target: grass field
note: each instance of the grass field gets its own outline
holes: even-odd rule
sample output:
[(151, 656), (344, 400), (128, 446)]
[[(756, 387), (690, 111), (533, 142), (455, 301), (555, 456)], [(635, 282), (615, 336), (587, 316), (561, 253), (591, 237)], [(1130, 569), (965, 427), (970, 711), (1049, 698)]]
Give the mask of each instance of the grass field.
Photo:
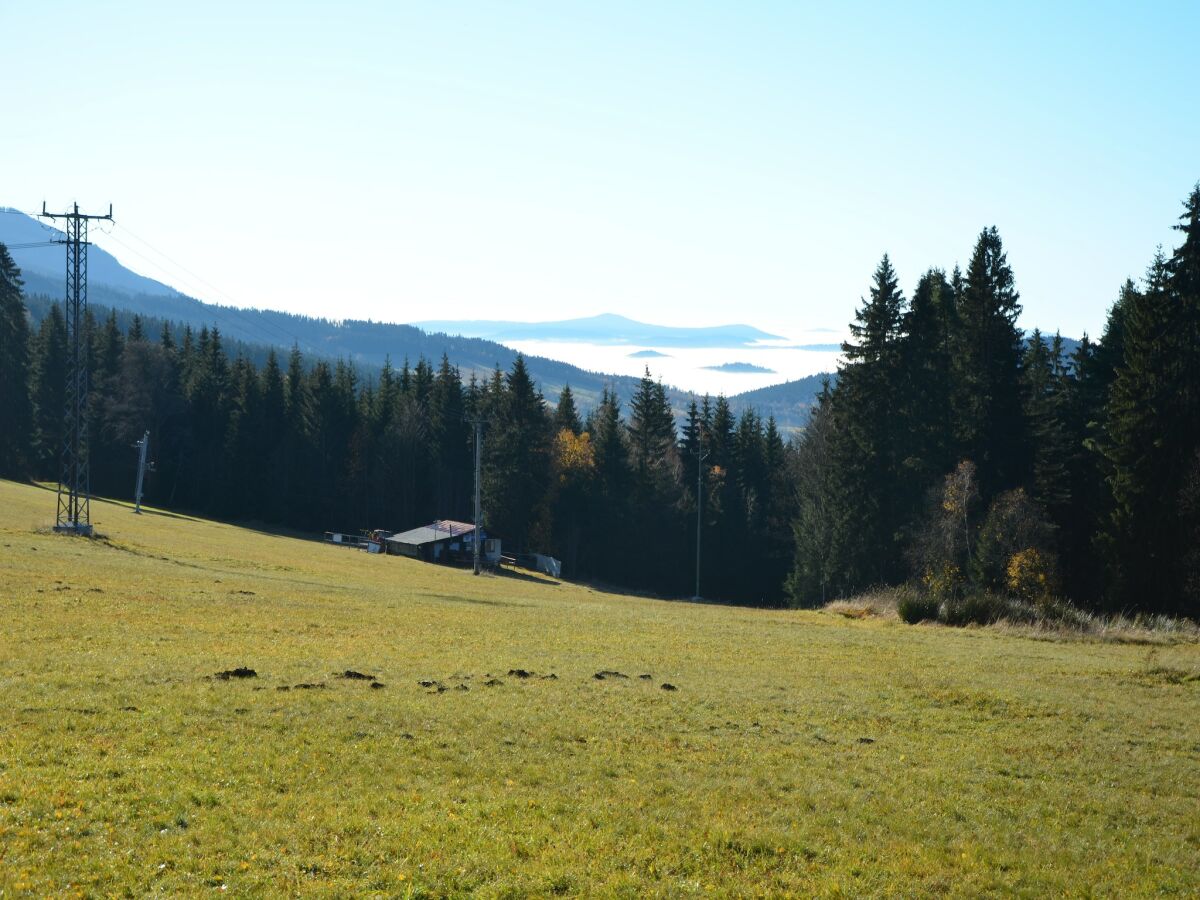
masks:
[[(486, 577), (168, 514), (134, 515), (120, 504), (94, 503), (98, 540), (48, 534), (53, 493), (0, 481), (0, 896), (284, 895), (329, 896), (763, 895), (1200, 894), (1200, 646), (1037, 641), (984, 629), (955, 630), (803, 612), (763, 611), (632, 598), (534, 578)], [(255, 678), (211, 678), (240, 665), (256, 669)], [(348, 669), (375, 676), (383, 686), (333, 676)]]

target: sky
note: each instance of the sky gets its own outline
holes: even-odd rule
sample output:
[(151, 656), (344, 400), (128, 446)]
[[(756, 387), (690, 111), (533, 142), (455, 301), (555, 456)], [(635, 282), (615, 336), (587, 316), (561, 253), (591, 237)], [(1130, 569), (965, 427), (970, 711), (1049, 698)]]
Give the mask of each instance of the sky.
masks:
[(114, 211), (117, 225), (94, 239), (133, 268), (207, 300), (332, 317), (398, 321), (457, 318), (553, 319), (612, 312), (662, 324), (705, 325), (742, 322), (783, 334), (846, 326), (886, 251), (909, 292), (927, 267), (965, 265), (981, 228), (998, 226), (1024, 302), (1024, 327), (1096, 335), (1123, 279), (1142, 275), (1158, 244), (1172, 248), (1182, 200), (1200, 177), (1200, 3), (948, 3), (652, 2), (228, 3), (22, 3), (0, 0), (4, 96), (0, 141), (0, 205)]

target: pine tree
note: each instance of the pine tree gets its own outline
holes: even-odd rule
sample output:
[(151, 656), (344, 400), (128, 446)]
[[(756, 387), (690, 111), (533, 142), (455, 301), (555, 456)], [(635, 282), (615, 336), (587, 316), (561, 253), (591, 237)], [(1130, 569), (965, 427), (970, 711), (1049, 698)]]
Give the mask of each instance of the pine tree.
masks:
[(786, 601), (785, 582), (792, 566), (794, 542), (791, 527), (797, 511), (792, 483), (793, 458), (778, 429), (775, 419), (772, 415), (767, 421), (762, 440), (764, 477), (759, 496), (763, 532), (759, 555), (761, 570), (760, 580), (763, 595), (770, 604), (777, 605)]
[(1195, 599), (1186, 599), (1184, 562), (1189, 551), (1181, 507), (1187, 476), (1200, 443), (1200, 190), (1198, 186), (1187, 199), (1180, 227), (1185, 240), (1168, 261), (1160, 250), (1149, 270), (1144, 291), (1130, 295), (1124, 309), (1123, 360), (1116, 373), (1109, 400), (1104, 450), (1109, 468), (1108, 483), (1113, 494), (1113, 512), (1103, 539), (1111, 565), (1110, 598), (1114, 604), (1196, 614)]
[(838, 547), (845, 511), (838, 487), (834, 449), (838, 422), (832, 408), (833, 400), (830, 386), (827, 381), (797, 447), (793, 482), (796, 495), (796, 512), (792, 527), (795, 547), (794, 566), (785, 586), (792, 605), (798, 607), (813, 607), (825, 604), (836, 593), (839, 575)]
[(281, 522), (285, 514), (284, 495), (284, 466), (287, 413), (286, 386), (284, 375), (273, 347), (268, 353), (267, 362), (259, 374), (259, 411), (255, 423), (255, 444), (254, 459), (248, 462), (250, 470), (256, 472), (259, 483), (259, 491), (257, 515), (270, 522)]
[(956, 291), (958, 313), (954, 339), (955, 411), (959, 457), (975, 461), (985, 506), (997, 492), (1020, 485), (1028, 470), (1028, 451), (1023, 419), (1020, 368), (1023, 338), (1015, 323), (1021, 310), (1013, 276), (996, 227), (981, 232), (960, 290)]
[(856, 590), (897, 579), (902, 573), (903, 486), (901, 469), (903, 436), (907, 431), (900, 416), (903, 409), (903, 331), (906, 303), (888, 257), (884, 255), (874, 274), (869, 296), (858, 310), (851, 331), (852, 339), (842, 345), (846, 361), (839, 371), (838, 383), (832, 394), (832, 414), (837, 417), (832, 446), (842, 506), (848, 518), (839, 532), (835, 552), (844, 588)]
[(630, 484), (631, 476), (623, 425), (620, 418), (620, 404), (615, 394), (605, 387), (602, 392), (601, 400), (592, 417), (591, 432), (595, 463), (593, 502), (585, 539), (592, 553), (591, 571), (601, 578), (619, 583), (627, 582), (628, 565)]
[(1066, 425), (1067, 374), (1062, 356), (1062, 339), (1057, 333), (1050, 348), (1040, 331), (1035, 329), (1025, 350), (1022, 371), (1024, 391), (1025, 429), (1031, 440), (1032, 458), (1031, 475), (1032, 497), (1057, 523), (1066, 515), (1070, 501), (1070, 485), (1067, 469), (1069, 449)]
[(126, 341), (119, 327), (115, 311), (110, 311), (103, 324), (93, 331), (90, 359), (88, 402), (90, 475), (92, 489), (101, 494), (128, 495), (129, 475), (130, 461), (129, 446), (116, 435), (112, 426), (113, 406), (120, 402), (120, 381), (122, 356)]
[(576, 435), (581, 434), (582, 426), (570, 386), (566, 383), (560, 393), (554, 416), (554, 425), (556, 433), (566, 428)]
[(434, 482), (433, 489), (434, 514), (439, 517), (466, 517), (472, 505), (472, 445), (473, 437), (465, 409), (462, 381), (458, 369), (452, 366), (444, 353), (430, 394), (429, 407), (430, 448)]
[(544, 498), (550, 472), (551, 425), (542, 397), (533, 384), (522, 356), (518, 355), (504, 382), (501, 395), (491, 397), (493, 412), (484, 446), (485, 461), (483, 477), (485, 516), (489, 531), (496, 532), (511, 550), (529, 550), (533, 527), (540, 513), (539, 505)]
[(60, 305), (55, 302), (42, 321), (35, 339), (30, 367), (30, 380), (34, 422), (33, 439), (34, 476), (42, 481), (59, 478), (59, 464), (65, 438), (64, 419), (66, 400), (67, 343), (66, 326)]
[(22, 295), (23, 282), (19, 270), (13, 261), (6, 246), (0, 242), (0, 476), (14, 478), (28, 474), (32, 454), (31, 435), (33, 419), (29, 380), (29, 360), (30, 344), (27, 314)]
[(912, 519), (917, 515), (926, 491), (941, 480), (956, 463), (953, 442), (954, 421), (951, 406), (953, 359), (952, 340), (956, 316), (954, 288), (940, 269), (930, 269), (919, 280), (902, 325), (901, 365), (904, 385), (901, 414), (906, 426), (898, 436), (902, 443), (902, 467), (910, 488), (904, 502), (905, 517)]
[(294, 344), (289, 356), (287, 375), (284, 471), (285, 514), (288, 521), (315, 522), (312, 500), (313, 430), (313, 401), (301, 351)]
[(679, 464), (673, 415), (662, 384), (652, 380), (647, 368), (631, 401), (627, 432), (632, 480), (630, 501), (638, 513), (633, 528), (630, 564), (632, 577), (639, 583), (660, 591), (671, 591), (679, 587), (679, 573), (661, 565), (662, 556), (673, 558), (679, 553), (682, 530), (677, 501), (680, 495)]
[(117, 495), (132, 496), (135, 456), (131, 448), (149, 430), (151, 437), (151, 461), (155, 462), (154, 472), (148, 475), (144, 487), (147, 499), (155, 505), (171, 505), (181, 460), (190, 452), (192, 443), (191, 423), (181, 384), (178, 354), (168, 345), (126, 340), (124, 344), (112, 399), (107, 407), (105, 429), (111, 432), (114, 446), (125, 451), (118, 472)]

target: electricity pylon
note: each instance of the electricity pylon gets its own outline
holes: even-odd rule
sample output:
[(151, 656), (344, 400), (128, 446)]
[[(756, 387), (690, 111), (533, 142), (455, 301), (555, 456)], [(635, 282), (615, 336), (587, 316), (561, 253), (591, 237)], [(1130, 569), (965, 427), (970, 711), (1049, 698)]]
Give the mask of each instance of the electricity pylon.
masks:
[(51, 214), (43, 203), (42, 217), (54, 220), (65, 219), (66, 226), (64, 238), (54, 241), (66, 245), (66, 274), (65, 311), (67, 346), (65, 431), (58, 488), (55, 531), (72, 534), (90, 536), (94, 530), (90, 521), (90, 476), (88, 446), (87, 402), (88, 384), (88, 350), (85, 332), (87, 305), (87, 229), (90, 220), (112, 220), (112, 206), (107, 215), (80, 214), (77, 202), (70, 212)]

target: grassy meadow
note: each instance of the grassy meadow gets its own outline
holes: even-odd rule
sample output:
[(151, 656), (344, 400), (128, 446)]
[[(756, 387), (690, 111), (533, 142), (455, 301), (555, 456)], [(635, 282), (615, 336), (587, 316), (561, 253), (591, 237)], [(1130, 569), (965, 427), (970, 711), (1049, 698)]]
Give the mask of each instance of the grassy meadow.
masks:
[[(1200, 894), (1200, 647), (1189, 641), (1163, 645), (1036, 640), (991, 629), (954, 629), (811, 612), (764, 611), (636, 598), (533, 577), (486, 576), (329, 547), (316, 542), (102, 502), (92, 505), (98, 540), (50, 534), (55, 496), (40, 488), (0, 481), (0, 896), (543, 896), (1180, 895)], [(257, 678), (213, 678), (236, 667), (253, 668)], [(334, 677), (350, 669), (378, 681)]]

